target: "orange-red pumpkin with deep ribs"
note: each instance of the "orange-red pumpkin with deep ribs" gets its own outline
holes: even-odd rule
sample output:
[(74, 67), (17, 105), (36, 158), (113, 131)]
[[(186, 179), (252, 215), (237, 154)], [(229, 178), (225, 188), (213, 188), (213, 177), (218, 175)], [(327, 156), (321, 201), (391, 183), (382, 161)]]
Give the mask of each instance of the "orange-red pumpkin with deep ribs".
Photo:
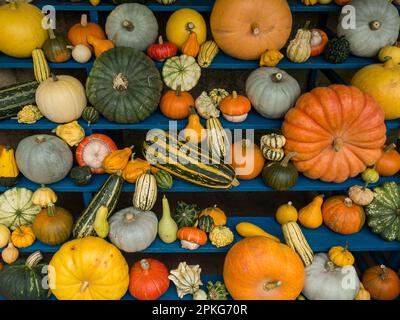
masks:
[(297, 156), (292, 159), (296, 168), (306, 176), (313, 179), (320, 179), (324, 181), (340, 183), (351, 177), (355, 176), (365, 170), (367, 166), (374, 165), (381, 155), (381, 149), (386, 139), (386, 128), (384, 122), (384, 111), (373, 98), (354, 87), (342, 85), (330, 85), (332, 86), (315, 88), (311, 92), (303, 94), (298, 100), (295, 107), (286, 114), (282, 129), (287, 141), (285, 147), (285, 152), (296, 152)]

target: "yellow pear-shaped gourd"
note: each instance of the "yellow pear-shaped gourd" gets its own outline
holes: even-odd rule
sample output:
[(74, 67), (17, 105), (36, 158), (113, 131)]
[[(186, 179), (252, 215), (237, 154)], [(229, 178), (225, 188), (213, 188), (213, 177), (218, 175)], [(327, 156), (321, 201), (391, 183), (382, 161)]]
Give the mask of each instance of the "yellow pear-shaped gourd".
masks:
[(296, 222), (298, 218), (298, 214), (297, 210), (292, 204), (292, 202), (287, 202), (289, 203), (281, 205), (278, 209), (277, 209), (275, 217), (278, 223), (282, 225), (287, 223), (290, 222)]
[(13, 186), (17, 182), (17, 178), (19, 174), (19, 170), (16, 162), (14, 150), (11, 147), (7, 146), (0, 151), (0, 186), (9, 187)]
[(281, 241), (276, 237), (268, 233), (256, 225), (252, 223), (246, 222), (242, 222), (236, 225), (236, 230), (240, 236), (245, 237), (245, 238), (250, 237), (261, 236), (266, 237), (277, 242)]
[(170, 213), (170, 209), (169, 205), (168, 200), (164, 194), (162, 201), (163, 214), (162, 217), (159, 222), (158, 227), (158, 234), (161, 240), (166, 243), (170, 243), (174, 242), (177, 238), (177, 235), (178, 227), (176, 223), (172, 218)]
[(400, 47), (394, 46), (385, 46), (387, 47), (383, 47), (379, 52), (378, 57), (381, 62), (384, 62), (388, 60), (388, 59), (392, 59), (395, 63), (399, 64), (400, 62)]
[(196, 109), (193, 107), (191, 107), (191, 115), (189, 116), (188, 123), (183, 132), (183, 135), (186, 141), (189, 141), (194, 144), (197, 144), (203, 141), (206, 137), (206, 132), (200, 121), (200, 116), (196, 113)]
[(106, 238), (109, 232), (109, 224), (107, 219), (108, 215), (108, 209), (106, 206), (102, 205), (98, 210), (96, 213), (95, 221), (94, 222), (93, 227), (98, 237), (102, 238)]
[(323, 201), (323, 196), (319, 195), (313, 199), (313, 201), (306, 206), (302, 208), (299, 212), (298, 218), (300, 223), (306, 228), (315, 229), (321, 226), (323, 222), (323, 220), (321, 208)]

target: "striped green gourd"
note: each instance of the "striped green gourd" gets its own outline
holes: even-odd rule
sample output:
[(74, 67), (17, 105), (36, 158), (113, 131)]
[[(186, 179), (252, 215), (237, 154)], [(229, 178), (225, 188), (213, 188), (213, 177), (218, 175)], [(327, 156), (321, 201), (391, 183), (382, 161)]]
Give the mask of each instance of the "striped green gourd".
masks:
[(164, 131), (160, 130), (154, 130), (149, 132), (143, 145), (143, 152), (145, 157), (153, 166), (166, 171), (174, 176), (204, 187), (219, 189), (227, 189), (240, 184), (236, 178), (235, 171), (231, 165), (223, 163), (215, 163), (208, 153), (197, 146), (190, 144), (183, 143), (173, 136), (168, 134)]
[(200, 216), (197, 222), (197, 224), (198, 228), (208, 233), (212, 231), (214, 227), (214, 221), (212, 217), (208, 215), (202, 215), (204, 216)]
[(265, 158), (272, 161), (281, 161), (284, 157), (285, 154), (284, 153), (283, 149), (272, 149), (265, 146), (264, 146), (262, 150), (262, 152)]
[(100, 116), (98, 111), (93, 107), (92, 106), (89, 106), (85, 107), (82, 113), (82, 119), (84, 120), (90, 125), (94, 123), (98, 122)]
[(93, 225), (97, 212), (104, 204), (108, 209), (108, 217), (112, 214), (115, 208), (120, 196), (122, 189), (124, 181), (120, 174), (114, 174), (109, 176), (109, 177), (91, 201), (79, 218), (74, 226), (73, 231), (73, 236), (76, 238), (81, 238), (89, 236), (93, 236), (96, 234), (94, 230)]
[(171, 189), (173, 185), (173, 179), (171, 175), (167, 172), (163, 170), (159, 170), (154, 174), (157, 184), (157, 186), (162, 189)]
[(16, 116), (21, 109), (26, 105), (35, 104), (35, 95), (38, 84), (36, 81), (29, 81), (0, 88), (0, 119), (4, 119), (9, 118)]
[(144, 174), (140, 175), (136, 182), (135, 191), (133, 197), (133, 206), (137, 209), (144, 211), (149, 211), (153, 208), (157, 198), (157, 183), (155, 177), (149, 173)]
[(207, 119), (206, 124), (207, 131), (208, 147), (214, 158), (222, 160), (226, 158), (229, 152), (230, 148), (229, 139), (227, 134), (221, 123), (218, 118), (212, 117), (209, 119)]

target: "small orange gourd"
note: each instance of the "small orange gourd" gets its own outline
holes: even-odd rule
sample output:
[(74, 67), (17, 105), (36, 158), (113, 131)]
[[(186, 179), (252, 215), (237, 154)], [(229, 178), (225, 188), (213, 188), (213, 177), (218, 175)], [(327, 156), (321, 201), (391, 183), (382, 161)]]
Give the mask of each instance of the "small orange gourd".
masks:
[(189, 92), (185, 92), (181, 91), (181, 87), (179, 84), (176, 91), (172, 90), (167, 91), (162, 97), (160, 103), (160, 110), (162, 114), (171, 119), (178, 120), (187, 118), (191, 113), (190, 107), (194, 105), (195, 103), (193, 96)]
[(129, 147), (127, 147), (123, 149), (117, 150), (111, 152), (104, 158), (103, 163), (103, 167), (106, 173), (112, 174), (116, 173), (125, 169), (132, 154), (132, 150), (133, 146)]
[(181, 49), (182, 53), (189, 56), (196, 57), (198, 54), (200, 50), (200, 46), (197, 39), (197, 33), (193, 31), (189, 34), (188, 38), (183, 45)]
[(313, 201), (299, 211), (299, 215), (298, 217), (299, 221), (304, 227), (312, 229), (315, 229), (321, 226), (323, 222), (322, 212), (321, 208), (323, 203), (323, 196), (319, 195), (313, 199)]
[(15, 247), (20, 248), (24, 248), (28, 247), (32, 245), (36, 238), (35, 236), (32, 228), (28, 226), (20, 226), (13, 231), (11, 235), (11, 241)]
[(149, 170), (151, 170), (151, 167), (149, 163), (145, 160), (138, 158), (134, 158), (135, 154), (133, 153), (130, 160), (127, 164), (125, 168), (123, 170), (122, 176), (124, 180), (130, 183), (135, 183), (140, 175), (141, 175), (145, 173)]
[(103, 53), (113, 48), (115, 48), (115, 45), (113, 41), (112, 40), (96, 38), (96, 37), (89, 35), (88, 34), (87, 40), (90, 45), (93, 46), (95, 53), (96, 58), (100, 56)]
[(188, 123), (183, 132), (183, 135), (186, 141), (190, 141), (191, 143), (196, 144), (201, 143), (206, 137), (206, 132), (202, 124), (201, 124), (199, 115), (196, 112), (196, 110), (192, 105), (191, 110), (191, 114), (188, 119)]
[(376, 169), (380, 176), (392, 176), (396, 174), (400, 169), (400, 155), (395, 149), (396, 145), (395, 144), (391, 144), (389, 145), (384, 147), (383, 150), (382, 155), (375, 165), (375, 169)]

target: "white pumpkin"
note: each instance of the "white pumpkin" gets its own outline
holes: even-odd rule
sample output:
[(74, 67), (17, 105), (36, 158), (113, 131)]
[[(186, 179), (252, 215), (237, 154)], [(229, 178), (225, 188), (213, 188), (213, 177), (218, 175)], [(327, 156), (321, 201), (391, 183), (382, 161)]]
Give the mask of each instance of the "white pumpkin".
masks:
[(149, 247), (156, 237), (158, 226), (158, 220), (155, 214), (150, 211), (142, 211), (131, 207), (127, 208), (117, 212), (109, 219), (109, 225), (110, 229), (109, 233), (109, 237), (112, 243), (125, 252), (134, 252), (141, 251)]
[(86, 106), (87, 102), (85, 90), (80, 81), (73, 77), (68, 75), (64, 75), (56, 76), (54, 75), (47, 79), (40, 84), (36, 91), (36, 103), (41, 113), (49, 120), (58, 123), (66, 123), (71, 122), (80, 118), (83, 110)]
[(328, 255), (324, 253), (319, 253), (314, 256), (312, 264), (305, 268), (306, 276), (303, 292), (307, 299), (312, 300), (353, 300), (358, 292), (360, 283), (356, 270), (353, 266), (337, 267), (329, 259)]
[[(398, 36), (400, 27), (400, 20), (399, 13), (396, 7), (386, 0), (352, 0), (350, 5), (354, 8), (351, 13), (347, 12), (340, 14), (337, 30), (338, 36), (344, 36), (349, 41), (351, 52), (355, 55), (362, 57), (375, 57), (381, 48), (394, 44)], [(351, 28), (348, 24), (354, 20), (356, 28)], [(351, 17), (354, 12), (355, 18)]]
[(66, 47), (72, 50), (72, 56), (75, 61), (82, 64), (87, 62), (91, 59), (92, 55), (90, 48), (82, 44), (78, 44), (74, 47), (75, 46), (68, 46)]
[(301, 90), (297, 80), (284, 71), (277, 68), (271, 68), (263, 67), (257, 69), (251, 73), (246, 82), (246, 93), (256, 111), (266, 118), (282, 118), (288, 110), (293, 107), (296, 101), (301, 94)]
[(112, 40), (117, 47), (130, 47), (142, 51), (155, 42), (158, 36), (158, 22), (151, 10), (144, 5), (136, 3), (126, 3), (118, 6), (111, 12), (107, 18), (105, 29), (108, 39)]
[(0, 248), (1, 248), (5, 247), (8, 243), (10, 238), (10, 231), (6, 225), (0, 224)]

